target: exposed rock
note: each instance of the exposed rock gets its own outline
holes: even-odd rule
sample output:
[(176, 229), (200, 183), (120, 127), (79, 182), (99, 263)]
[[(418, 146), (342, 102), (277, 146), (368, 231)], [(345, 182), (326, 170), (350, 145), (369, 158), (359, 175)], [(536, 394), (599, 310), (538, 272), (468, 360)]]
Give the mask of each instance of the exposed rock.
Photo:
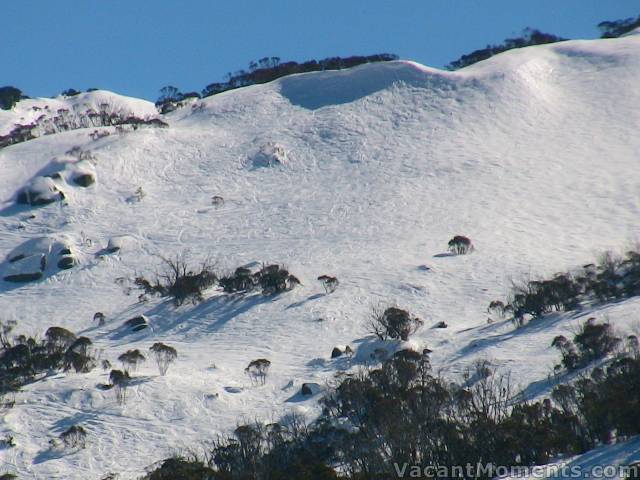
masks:
[(63, 269), (68, 269), (72, 268), (75, 264), (75, 260), (72, 256), (68, 255), (69, 256), (64, 256), (59, 260), (57, 264), (58, 268)]
[(14, 259), (10, 264), (3, 277), (5, 281), (16, 282), (26, 282), (38, 280), (42, 277), (47, 264), (46, 255), (41, 253), (20, 258), (13, 257)]
[(77, 258), (73, 255), (70, 241), (65, 237), (52, 237), (35, 238), (27, 241), (17, 247), (7, 255), (7, 261), (0, 265), (0, 277), (8, 281), (21, 282), (33, 281), (42, 278), (47, 274), (54, 274), (60, 269), (69, 269), (77, 264)]
[(137, 332), (142, 330), (148, 327), (148, 318), (143, 315), (134, 317), (124, 322), (124, 326), (129, 329), (133, 332)]
[(331, 356), (332, 360), (333, 358), (337, 358), (343, 355), (343, 351), (340, 348), (336, 347), (332, 350)]
[(41, 206), (50, 204), (65, 198), (63, 193), (59, 191), (53, 180), (48, 177), (41, 176), (34, 179), (23, 189), (18, 194), (16, 202), (20, 204), (25, 204), (33, 206)]
[(316, 383), (303, 383), (301, 388), (300, 393), (305, 396), (309, 396), (314, 395), (320, 391), (321, 389), (320, 385)]
[(83, 187), (88, 187), (95, 183), (96, 179), (94, 174), (90, 173), (80, 173), (72, 178), (72, 181), (77, 185)]

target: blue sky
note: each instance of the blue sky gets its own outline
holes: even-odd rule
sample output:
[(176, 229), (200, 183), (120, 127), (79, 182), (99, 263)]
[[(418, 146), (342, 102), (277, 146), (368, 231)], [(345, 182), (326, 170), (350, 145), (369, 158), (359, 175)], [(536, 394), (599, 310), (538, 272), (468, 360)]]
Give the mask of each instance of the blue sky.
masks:
[(267, 56), (280, 56), (284, 61), (388, 52), (432, 66), (441, 67), (462, 54), (517, 34), (528, 26), (569, 38), (594, 38), (598, 36), (596, 25), (601, 21), (640, 15), (639, 0), (402, 0), (253, 0), (217, 1), (195, 0), (184, 2), (164, 0), (21, 0), (3, 3), (0, 9), (0, 85), (15, 85), (30, 96), (52, 96), (69, 87), (83, 90), (92, 87), (103, 88), (134, 96), (155, 99), (161, 87), (172, 83), (183, 91), (201, 90), (206, 84), (223, 79), (225, 73), (247, 67), (248, 61)]

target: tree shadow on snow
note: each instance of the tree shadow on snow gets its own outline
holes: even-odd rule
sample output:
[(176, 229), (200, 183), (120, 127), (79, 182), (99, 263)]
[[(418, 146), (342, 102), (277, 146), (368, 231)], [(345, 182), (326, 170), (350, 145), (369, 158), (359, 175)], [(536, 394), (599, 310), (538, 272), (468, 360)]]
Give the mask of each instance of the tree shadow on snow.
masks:
[(456, 256), (456, 254), (449, 252), (444, 252), (446, 253), (441, 253), (433, 255), (433, 258), (443, 258)]
[(327, 295), (328, 294), (319, 293), (317, 294), (312, 295), (305, 299), (297, 302), (295, 302), (287, 306), (286, 309), (296, 308), (305, 305), (307, 302), (315, 300), (323, 297)]
[[(451, 361), (455, 361), (470, 354), (476, 354), (481, 351), (513, 339), (538, 333), (552, 328), (558, 323), (577, 319), (584, 316), (591, 314), (591, 312), (580, 311), (576, 312), (564, 312), (560, 313), (556, 312), (532, 320), (520, 327), (514, 327), (505, 332), (473, 340), (465, 346), (461, 348)], [(505, 320), (499, 324), (492, 324), (482, 327), (481, 331), (488, 331), (500, 328), (505, 326), (509, 320)]]
[(234, 318), (262, 304), (274, 301), (278, 297), (265, 296), (258, 294), (251, 295), (220, 295), (210, 298), (191, 308), (183, 306), (176, 309), (169, 300), (160, 304), (143, 313), (148, 319), (154, 333), (165, 333), (176, 328), (180, 332), (187, 333), (194, 329), (198, 329), (207, 333), (211, 333), (217, 331)]

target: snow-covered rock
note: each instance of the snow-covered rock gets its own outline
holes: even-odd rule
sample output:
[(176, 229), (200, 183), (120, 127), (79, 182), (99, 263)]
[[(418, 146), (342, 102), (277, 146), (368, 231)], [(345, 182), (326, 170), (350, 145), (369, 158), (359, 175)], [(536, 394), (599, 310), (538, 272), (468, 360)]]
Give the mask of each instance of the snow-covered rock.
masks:
[(41, 206), (56, 202), (65, 198), (64, 194), (60, 191), (52, 178), (48, 177), (39, 176), (34, 179), (18, 193), (17, 200), (18, 204), (27, 204), (33, 206)]

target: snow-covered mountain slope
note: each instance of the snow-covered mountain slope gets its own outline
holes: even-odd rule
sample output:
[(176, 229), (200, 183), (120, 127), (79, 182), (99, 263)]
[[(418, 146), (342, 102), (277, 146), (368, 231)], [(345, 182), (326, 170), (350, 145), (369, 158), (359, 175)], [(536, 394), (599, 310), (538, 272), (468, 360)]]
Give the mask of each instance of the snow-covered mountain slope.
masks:
[[(18, 447), (0, 451), (1, 467), (29, 478), (98, 478), (111, 470), (133, 478), (149, 464), (187, 446), (192, 447), (234, 426), (239, 419), (274, 419), (290, 409), (315, 416), (318, 396), (304, 401), (297, 395), (302, 382), (327, 383), (337, 371), (362, 366), (377, 345), (366, 327), (372, 305), (395, 303), (422, 318), (426, 325), (408, 341), (415, 348), (431, 347), (434, 367), (455, 378), (477, 358), (486, 358), (498, 367), (512, 370), (520, 386), (537, 395), (549, 389), (545, 382), (559, 356), (549, 345), (556, 334), (571, 332), (587, 315), (610, 319), (622, 333), (633, 329), (640, 300), (634, 299), (575, 315), (559, 315), (516, 331), (506, 322), (487, 323), (487, 303), (507, 296), (512, 279), (546, 275), (592, 262), (603, 249), (622, 250), (638, 239), (640, 207), (640, 37), (635, 35), (613, 40), (575, 41), (511, 51), (458, 72), (445, 72), (402, 61), (361, 66), (347, 71), (304, 74), (217, 95), (165, 116), (169, 129), (143, 129), (91, 140), (88, 129), (65, 132), (14, 145), (0, 151), (0, 258), (36, 237), (40, 246), (64, 241), (78, 262), (69, 270), (47, 269), (39, 281), (21, 284), (0, 282), (2, 318), (19, 321), (18, 333), (41, 334), (53, 324), (87, 336), (115, 366), (120, 353), (160, 341), (176, 347), (180, 357), (162, 378), (150, 359), (139, 370), (125, 406), (119, 406), (113, 393), (95, 387), (107, 381), (107, 373), (59, 374), (25, 387), (0, 424), (0, 435), (12, 433)], [(304, 284), (276, 297), (229, 297), (212, 288), (203, 303), (174, 308), (169, 301), (154, 299), (139, 304), (137, 290), (125, 294), (135, 274), (151, 275), (160, 264), (159, 255), (170, 257), (186, 251), (194, 264), (209, 257), (225, 270), (254, 261), (284, 263)], [(56, 187), (66, 198), (42, 207), (15, 206), (17, 192), (40, 175), (57, 173)], [(47, 442), (73, 424), (82, 424), (89, 433), (87, 448), (76, 453), (51, 451)], [(273, 363), (266, 386), (253, 387), (242, 371), (255, 358), (267, 358)], [(447, 241), (455, 234), (469, 235), (477, 249), (469, 256), (447, 256)], [(141, 313), (149, 318), (150, 328), (134, 334), (123, 334), (122, 322)], [(97, 182), (85, 188), (74, 183), (72, 170), (90, 167)], [(329, 358), (333, 346), (350, 344), (356, 351), (353, 361)], [(328, 296), (315, 278), (324, 274), (337, 276), (341, 286)], [(122, 250), (108, 255), (103, 250), (113, 236), (121, 236)], [(95, 312), (105, 312), (107, 323), (99, 328), (92, 320)], [(224, 207), (212, 205), (212, 196), (224, 196)], [(449, 328), (431, 328), (442, 320)]]
[(10, 110), (0, 110), (0, 148), (22, 141), (26, 138), (38, 137), (81, 128), (88, 128), (100, 126), (115, 125), (122, 122), (131, 117), (146, 120), (157, 117), (157, 111), (154, 104), (148, 101), (124, 96), (102, 90), (96, 90), (67, 97), (61, 96), (54, 98), (38, 98), (21, 100)]

